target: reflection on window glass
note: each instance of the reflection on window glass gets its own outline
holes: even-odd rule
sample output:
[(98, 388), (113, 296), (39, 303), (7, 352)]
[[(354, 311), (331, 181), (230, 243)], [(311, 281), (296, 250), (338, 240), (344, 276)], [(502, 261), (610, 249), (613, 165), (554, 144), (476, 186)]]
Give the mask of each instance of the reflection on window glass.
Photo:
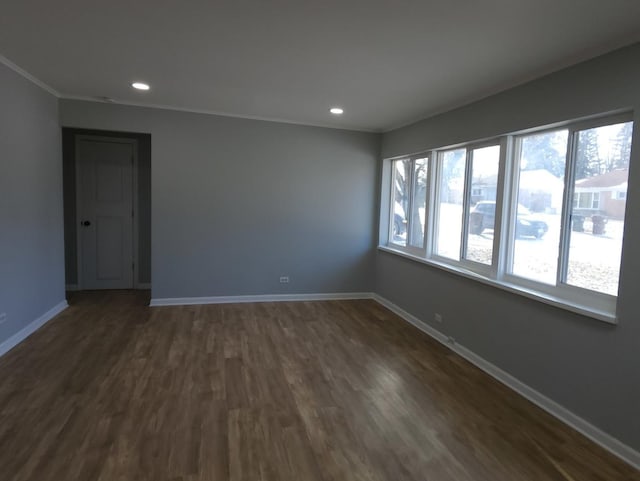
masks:
[(392, 229), (391, 242), (397, 245), (403, 246), (407, 246), (407, 219), (406, 214), (409, 208), (409, 199), (411, 164), (411, 160), (398, 160), (393, 162), (393, 209), (391, 229)]
[(631, 146), (632, 121), (585, 130), (578, 132), (575, 169), (575, 177), (568, 262), (567, 283), (575, 286), (617, 296), (621, 256), (628, 175)]
[(457, 149), (441, 153), (441, 172), (439, 184), (439, 192), (437, 205), (438, 211), (437, 240), (436, 253), (441, 256), (457, 260), (460, 258), (464, 189), (464, 182), (466, 158), (466, 149)]
[(567, 129), (522, 137), (520, 143), (519, 173), (517, 188), (517, 203), (516, 212), (512, 219), (512, 231), (515, 236), (513, 256), (512, 273), (518, 276), (550, 284), (556, 284), (559, 250), (562, 205), (564, 192), (564, 180), (568, 134)]
[(410, 245), (414, 247), (423, 248), (424, 244), (425, 214), (427, 194), (427, 179), (428, 159), (424, 158), (415, 160), (413, 188), (413, 199), (411, 217), (411, 228)]
[(467, 241), (466, 259), (485, 264), (491, 265), (493, 249), (493, 233), (495, 225), (495, 213), (500, 150), (500, 145), (495, 145), (471, 150), (471, 194), (468, 199), (470, 212), (469, 217), (469, 225)]

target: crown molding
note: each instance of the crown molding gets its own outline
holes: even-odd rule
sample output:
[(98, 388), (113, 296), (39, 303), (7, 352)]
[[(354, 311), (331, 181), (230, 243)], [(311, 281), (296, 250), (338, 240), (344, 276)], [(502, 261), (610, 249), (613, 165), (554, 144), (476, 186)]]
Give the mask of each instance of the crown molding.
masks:
[(111, 98), (102, 98), (85, 96), (65, 95), (62, 94), (58, 97), (65, 100), (74, 100), (126, 106), (164, 110), (217, 116), (241, 119), (280, 123), (309, 127), (326, 128), (340, 130), (381, 134), (382, 130), (366, 129), (351, 127), (343, 127), (329, 124), (300, 122), (274, 117), (267, 117), (235, 114), (231, 113), (213, 110), (192, 108), (186, 108), (162, 104), (156, 104), (118, 100)]
[(2, 55), (0, 55), (0, 64), (4, 65), (41, 88), (57, 98), (61, 98), (61, 94), (53, 88), (37, 78), (14, 63)]

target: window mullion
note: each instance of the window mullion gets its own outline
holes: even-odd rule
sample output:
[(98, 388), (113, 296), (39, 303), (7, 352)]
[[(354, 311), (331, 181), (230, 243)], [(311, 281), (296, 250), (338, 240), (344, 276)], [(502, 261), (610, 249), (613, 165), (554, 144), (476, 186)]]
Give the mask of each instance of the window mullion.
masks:
[(572, 214), (575, 170), (578, 133), (574, 130), (570, 130), (568, 140), (565, 168), (565, 184), (562, 208), (560, 239), (556, 285), (558, 286), (565, 283), (567, 278), (568, 260), (570, 245), (570, 231), (572, 223)]
[(467, 257), (468, 231), (469, 227), (469, 206), (471, 198), (472, 171), (473, 155), (473, 148), (467, 148), (465, 159), (465, 168), (463, 189), (462, 210), (462, 222), (460, 250), (460, 259), (464, 261)]
[(437, 255), (438, 249), (438, 237), (439, 233), (438, 230), (440, 222), (440, 202), (439, 200), (441, 196), (441, 181), (443, 172), (444, 155), (442, 151), (438, 151), (436, 154), (436, 169), (434, 177), (434, 195), (433, 197), (434, 201), (431, 239), (432, 243), (431, 248), (431, 255)]
[(423, 158), (425, 162), (426, 175), (425, 178), (425, 187), (426, 191), (424, 203), (424, 220), (422, 236), (422, 246), (420, 251), (423, 258), (426, 256), (427, 248), (427, 243), (429, 224), (430, 193), (431, 189), (429, 184), (431, 171), (432, 167), (430, 154), (427, 154), (421, 158)]
[(393, 240), (393, 231), (395, 219), (395, 191), (397, 170), (395, 167), (395, 161), (391, 161), (391, 187), (389, 195), (390, 202), (388, 216), (389, 221), (389, 225), (387, 231), (387, 243), (391, 244)]
[(518, 163), (521, 155), (522, 147), (522, 139), (518, 138), (511, 141), (511, 153), (505, 175), (508, 183), (505, 187), (506, 200), (503, 204), (502, 235), (504, 250), (502, 261), (502, 266), (500, 271), (502, 276), (506, 274), (513, 275), (513, 270), (514, 254), (516, 238), (516, 230), (515, 223), (517, 214), (518, 192), (520, 176), (520, 167)]
[(407, 247), (410, 248), (413, 244), (413, 202), (415, 194), (416, 159), (411, 159), (409, 166), (409, 202), (407, 205), (407, 212), (405, 212), (407, 219)]
[(508, 245), (507, 235), (508, 231), (506, 210), (509, 205), (511, 197), (510, 193), (512, 188), (513, 178), (512, 171), (514, 154), (513, 137), (508, 136), (499, 143), (501, 148), (497, 183), (496, 198), (496, 203), (494, 231), (492, 265), (492, 271), (493, 275), (496, 279), (500, 279), (504, 276), (508, 254)]
[(425, 211), (425, 241), (424, 252), (426, 258), (430, 258), (434, 250), (434, 242), (436, 219), (436, 193), (439, 168), (438, 155), (436, 151), (432, 151), (429, 156), (426, 182), (428, 187)]

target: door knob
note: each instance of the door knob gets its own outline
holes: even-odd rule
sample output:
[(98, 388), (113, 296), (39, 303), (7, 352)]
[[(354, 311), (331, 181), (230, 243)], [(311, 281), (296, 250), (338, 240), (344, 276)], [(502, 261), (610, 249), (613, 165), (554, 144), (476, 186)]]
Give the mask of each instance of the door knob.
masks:
[(82, 224), (80, 225), (85, 226), (90, 226), (91, 224), (91, 222), (87, 220), (84, 221), (80, 223)]

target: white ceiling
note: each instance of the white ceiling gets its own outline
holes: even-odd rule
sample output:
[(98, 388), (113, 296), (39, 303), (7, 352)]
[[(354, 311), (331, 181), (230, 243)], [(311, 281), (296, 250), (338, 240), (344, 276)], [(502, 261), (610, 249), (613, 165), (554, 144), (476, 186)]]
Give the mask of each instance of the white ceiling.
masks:
[[(0, 54), (65, 97), (108, 97), (121, 102), (363, 130), (384, 131), (469, 102), (624, 45), (640, 41), (640, 0), (261, 0), (172, 0), (2, 0), (0, 7)], [(149, 82), (153, 90), (142, 94), (128, 87), (136, 79)], [(334, 105), (344, 106), (345, 114), (338, 119), (327, 112)]]

